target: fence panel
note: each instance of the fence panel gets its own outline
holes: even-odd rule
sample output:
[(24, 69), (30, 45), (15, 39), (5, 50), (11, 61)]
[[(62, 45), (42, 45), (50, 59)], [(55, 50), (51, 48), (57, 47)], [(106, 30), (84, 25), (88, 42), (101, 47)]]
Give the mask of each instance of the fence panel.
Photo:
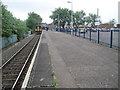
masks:
[(1, 41), (0, 40), (1, 47), (0, 48), (2, 48), (11, 44), (15, 42), (17, 42), (18, 38), (17, 40), (17, 35), (13, 35), (10, 37), (2, 37), (2, 39), (0, 39)]
[(113, 44), (112, 42), (113, 46), (114, 47), (118, 47), (118, 36), (119, 32), (113, 31)]
[(120, 29), (116, 30), (104, 29), (104, 30), (96, 28), (97, 29), (87, 29), (81, 28), (83, 29), (75, 29), (77, 30), (73, 29), (71, 33), (71, 29), (67, 29), (63, 30), (62, 28), (61, 32), (64, 32), (68, 34), (77, 36), (89, 39), (90, 40), (92, 40), (98, 43), (98, 44), (101, 43), (99, 44), (104, 44), (110, 47), (110, 48), (114, 47), (118, 48), (118, 35), (120, 31)]
[(111, 33), (109, 32), (104, 32), (100, 31), (100, 42), (106, 44), (110, 45), (110, 41)]

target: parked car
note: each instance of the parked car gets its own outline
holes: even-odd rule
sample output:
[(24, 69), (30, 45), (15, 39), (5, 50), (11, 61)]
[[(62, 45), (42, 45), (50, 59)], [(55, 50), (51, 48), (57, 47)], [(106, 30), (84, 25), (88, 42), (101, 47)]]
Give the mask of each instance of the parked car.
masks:
[(83, 29), (78, 32), (83, 33), (87, 32), (85, 31), (87, 30), (83, 30)]

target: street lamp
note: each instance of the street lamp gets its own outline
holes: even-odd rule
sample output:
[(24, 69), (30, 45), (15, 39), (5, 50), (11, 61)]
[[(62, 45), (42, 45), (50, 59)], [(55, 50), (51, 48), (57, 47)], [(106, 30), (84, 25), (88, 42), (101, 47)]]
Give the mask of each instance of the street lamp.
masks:
[(73, 8), (73, 3), (71, 1), (67, 1), (67, 3), (71, 3), (71, 29), (73, 26), (73, 12), (72, 14)]
[(59, 18), (60, 18), (58, 13), (58, 30), (59, 32), (60, 30), (59, 31), (60, 26), (59, 28), (60, 24), (60, 19)]

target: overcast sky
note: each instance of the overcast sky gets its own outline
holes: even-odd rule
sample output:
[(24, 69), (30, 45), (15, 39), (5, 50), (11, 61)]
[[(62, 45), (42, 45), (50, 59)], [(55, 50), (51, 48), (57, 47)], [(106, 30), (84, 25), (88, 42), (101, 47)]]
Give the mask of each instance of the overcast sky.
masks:
[(52, 21), (49, 17), (55, 9), (55, 8), (59, 8), (58, 7), (71, 9), (71, 4), (69, 3), (67, 3), (67, 1), (71, 1), (73, 4), (73, 9), (74, 13), (76, 11), (84, 10), (88, 16), (89, 13), (93, 13), (97, 14), (97, 8), (99, 8), (99, 14), (101, 17), (102, 22), (104, 23), (110, 21), (111, 19), (115, 19), (117, 23), (118, 21), (118, 3), (120, 0), (18, 0), (20, 1), (16, 0), (2, 0), (2, 3), (5, 5), (7, 5), (8, 10), (12, 12), (15, 17), (20, 19), (23, 20), (27, 19), (28, 15), (29, 12), (33, 12), (33, 11), (38, 14), (43, 18), (43, 22), (49, 23), (53, 22)]

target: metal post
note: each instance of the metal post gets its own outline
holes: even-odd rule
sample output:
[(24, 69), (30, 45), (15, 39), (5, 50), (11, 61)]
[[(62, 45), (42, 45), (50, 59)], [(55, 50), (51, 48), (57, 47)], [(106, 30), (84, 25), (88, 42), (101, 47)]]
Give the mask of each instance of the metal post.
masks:
[(74, 37), (74, 29), (72, 27), (72, 33)]
[(71, 36), (72, 34), (73, 22), (73, 12), (72, 14), (73, 8), (73, 2), (69, 1), (67, 1), (67, 3), (71, 3)]
[(77, 36), (77, 29), (75, 27), (75, 36)]
[(79, 30), (79, 38), (80, 36), (80, 28)]
[(99, 43), (99, 39), (100, 37), (99, 32), (99, 28), (98, 31), (98, 45)]
[(112, 48), (112, 44), (113, 38), (113, 31), (111, 29), (110, 34), (110, 48)]
[(60, 24), (59, 17), (59, 13), (58, 15), (58, 30), (60, 33)]
[(90, 41), (91, 39), (91, 28), (90, 30)]
[(84, 30), (84, 34), (83, 38), (85, 38), (85, 28)]

